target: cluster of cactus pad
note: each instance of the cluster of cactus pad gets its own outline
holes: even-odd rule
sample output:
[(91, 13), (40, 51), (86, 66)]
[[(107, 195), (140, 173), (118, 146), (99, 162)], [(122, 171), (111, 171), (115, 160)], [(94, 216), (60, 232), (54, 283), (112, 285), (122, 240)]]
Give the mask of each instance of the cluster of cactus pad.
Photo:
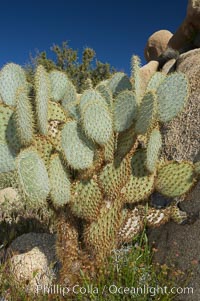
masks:
[(145, 91), (141, 91), (140, 64), (137, 56), (132, 57), (132, 73), (130, 78), (122, 72), (115, 73), (110, 79), (103, 81), (93, 88), (90, 80), (86, 82), (87, 90), (78, 95), (75, 88), (64, 72), (53, 70), (49, 74), (41, 64), (35, 69), (34, 83), (28, 83), (24, 70), (18, 65), (12, 63), (4, 66), (0, 72), (0, 188), (11, 186), (16, 188), (27, 207), (40, 208), (50, 202), (57, 212), (62, 213), (58, 218), (58, 235), (57, 244), (58, 254), (68, 270), (72, 269), (73, 263), (80, 258), (81, 251), (100, 262), (115, 248), (119, 247), (122, 243), (131, 241), (133, 237), (141, 231), (145, 224), (155, 226), (165, 222), (172, 218), (179, 222), (183, 216), (174, 203), (170, 206), (160, 210), (147, 205), (154, 191), (168, 198), (174, 199), (187, 193), (193, 186), (198, 178), (199, 168), (190, 162), (182, 162), (168, 161), (160, 157), (162, 142), (160, 127), (162, 123), (169, 122), (182, 111), (187, 102), (189, 91), (188, 81), (185, 75), (179, 72), (165, 75), (157, 71), (150, 80)]

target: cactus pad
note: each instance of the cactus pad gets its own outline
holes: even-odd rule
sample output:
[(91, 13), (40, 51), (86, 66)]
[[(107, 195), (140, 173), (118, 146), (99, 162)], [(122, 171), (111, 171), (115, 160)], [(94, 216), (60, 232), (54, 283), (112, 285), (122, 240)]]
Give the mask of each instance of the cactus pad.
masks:
[(102, 188), (104, 192), (108, 197), (112, 197), (117, 195), (128, 180), (130, 176), (131, 171), (130, 160), (129, 158), (124, 158), (119, 164), (119, 165), (114, 162), (106, 165), (101, 173), (100, 172), (99, 179), (99, 184)]
[(92, 140), (101, 145), (105, 145), (109, 140), (112, 134), (112, 117), (106, 106), (98, 102), (91, 102), (86, 105), (84, 110), (82, 112), (82, 121), (83, 127), (87, 136)]
[(73, 213), (77, 216), (85, 219), (88, 221), (92, 221), (96, 220), (97, 217), (99, 212), (99, 209), (103, 201), (101, 192), (96, 182), (92, 179), (90, 180), (80, 181), (76, 182), (72, 188), (72, 197), (70, 203), (70, 207)]
[(190, 163), (186, 162), (180, 162), (182, 163), (175, 162), (171, 162), (167, 164), (162, 166), (159, 168), (158, 173), (156, 181), (156, 190), (162, 194), (168, 197), (177, 197), (182, 195), (186, 193), (193, 185), (195, 181), (194, 176), (194, 168)]
[(87, 139), (82, 132), (76, 121), (69, 121), (64, 127), (61, 134), (62, 138), (61, 139), (61, 143), (64, 154), (67, 161), (70, 166), (75, 169), (86, 169), (92, 166), (93, 162), (94, 154), (94, 150), (93, 150), (91, 145)]
[(107, 86), (110, 90), (111, 91), (113, 96), (115, 97), (121, 92), (125, 90), (132, 90), (132, 85), (130, 81), (130, 80), (126, 74), (121, 72), (116, 72), (108, 82)]
[(67, 115), (65, 111), (63, 109), (59, 103), (54, 103), (56, 102), (49, 101), (48, 108), (48, 120), (55, 120), (65, 123), (67, 120)]
[(142, 150), (138, 150), (133, 156), (131, 162), (132, 171), (129, 180), (125, 186), (122, 191), (126, 200), (127, 203), (136, 203), (141, 201), (147, 199), (152, 192), (154, 188), (154, 179), (155, 175), (153, 174), (149, 174), (149, 173), (146, 169), (145, 165), (146, 157), (146, 152)]
[(26, 149), (21, 151), (17, 158), (17, 172), (18, 184), (22, 191), (24, 195), (32, 206), (38, 208), (46, 199), (49, 193), (49, 181), (47, 171), (45, 165), (43, 161), (35, 150), (31, 149)]
[(151, 134), (148, 141), (147, 150), (147, 155), (146, 166), (150, 173), (154, 173), (156, 169), (160, 151), (162, 144), (162, 138), (159, 129), (154, 129), (151, 133)]
[(156, 72), (156, 74), (155, 72), (149, 81), (147, 86), (146, 91), (157, 90), (157, 89), (162, 82), (163, 82), (166, 77), (166, 75), (161, 72)]
[(121, 132), (128, 129), (131, 125), (136, 117), (137, 113), (137, 102), (135, 94), (131, 91), (124, 91), (117, 95), (115, 102), (114, 103), (114, 125), (115, 131), (120, 132)]
[(50, 98), (50, 85), (49, 78), (48, 74), (42, 65), (39, 65), (36, 70), (35, 79), (35, 83), (36, 95), (35, 99), (36, 105), (36, 112), (38, 127), (41, 134), (46, 135), (47, 135), (48, 129), (48, 122), (47, 124), (48, 118), (48, 102)]
[(140, 106), (138, 115), (136, 123), (135, 128), (136, 133), (139, 134), (143, 135), (147, 133), (151, 128), (155, 122), (157, 110), (157, 103), (156, 96), (155, 92), (151, 91), (145, 94), (143, 98)]
[(183, 73), (177, 73), (179, 72), (168, 75), (166, 78), (159, 86), (157, 90), (158, 100), (158, 117), (160, 122), (168, 122), (178, 115), (177, 114), (181, 112), (185, 105), (188, 98), (189, 93), (188, 90), (188, 81), (186, 77)]
[(56, 102), (57, 102), (64, 99), (66, 92), (67, 92), (68, 82), (69, 81), (66, 74), (62, 72), (57, 70), (52, 70), (49, 75), (51, 87), (51, 99)]
[(17, 133), (20, 141), (23, 146), (27, 146), (31, 144), (33, 139), (33, 130), (34, 132), (33, 123), (33, 116), (32, 109), (29, 97), (28, 98), (28, 93), (26, 89), (22, 87), (21, 87), (17, 90), (16, 95), (16, 104), (15, 115)]
[(49, 167), (49, 171), (50, 191), (50, 196), (52, 201), (56, 208), (57, 207), (61, 207), (69, 202), (71, 194), (70, 191), (70, 182), (69, 175), (61, 161), (58, 154), (54, 154), (51, 158)]
[(27, 87), (27, 83), (25, 73), (21, 66), (18, 65), (13, 63), (12, 63), (5, 65), (2, 69), (0, 73), (0, 95), (4, 103), (11, 106), (15, 106), (16, 102), (15, 96), (16, 92), (19, 87)]
[(2, 143), (0, 140), (0, 173), (4, 173), (9, 172), (15, 170), (15, 153), (10, 149), (6, 143)]

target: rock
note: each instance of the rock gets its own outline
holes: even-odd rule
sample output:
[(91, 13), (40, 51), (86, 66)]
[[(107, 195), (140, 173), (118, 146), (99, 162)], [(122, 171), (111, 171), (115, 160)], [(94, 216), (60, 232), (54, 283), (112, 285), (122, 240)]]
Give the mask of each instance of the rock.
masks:
[(147, 85), (150, 79), (153, 75), (158, 69), (159, 63), (156, 61), (150, 61), (149, 63), (140, 68), (140, 76), (142, 79), (141, 84), (140, 82), (141, 86), (141, 95), (145, 92)]
[[(190, 280), (185, 286), (193, 288), (193, 294), (181, 294), (174, 299), (177, 301), (195, 301), (200, 300), (200, 288), (199, 284), (200, 274), (200, 239), (199, 241), (200, 233), (200, 220), (198, 219), (194, 224), (190, 225), (178, 225), (171, 222), (160, 227), (150, 230), (148, 236), (150, 245), (157, 250), (154, 255), (153, 261), (160, 264), (166, 264), (172, 267), (174, 271), (180, 270), (186, 273), (186, 278)], [(194, 273), (190, 278), (191, 271)]]
[(200, 49), (196, 49), (181, 55), (176, 64), (177, 65), (176, 70), (182, 72), (187, 75), (190, 85), (190, 94), (188, 102), (183, 112), (178, 116), (170, 122), (162, 127), (163, 138), (164, 148), (164, 155), (170, 160), (187, 160), (195, 162), (200, 160), (200, 95)]
[[(200, 289), (199, 285), (200, 271), (200, 242), (199, 238), (200, 234), (200, 182), (198, 182), (194, 188), (185, 196), (181, 197), (179, 206), (181, 210), (186, 211), (189, 217), (186, 225), (178, 225), (171, 222), (159, 228), (150, 230), (148, 235), (150, 244), (154, 246), (157, 250), (154, 256), (154, 261), (163, 264), (171, 265), (175, 266), (175, 270), (179, 269), (183, 270), (186, 274), (193, 270), (193, 274), (189, 279), (187, 286), (193, 288), (193, 294), (187, 294), (176, 297), (175, 301), (195, 301), (200, 299)], [(195, 162), (200, 160), (200, 72), (200, 49), (196, 49), (183, 54), (179, 58), (176, 63), (176, 71), (180, 71), (187, 75), (190, 85), (190, 94), (188, 102), (182, 113), (169, 123), (162, 126), (163, 142), (163, 146), (164, 150), (162, 155), (169, 160), (185, 160)]]
[(17, 191), (11, 187), (10, 187), (0, 190), (0, 221), (6, 219), (11, 219), (11, 216), (13, 213), (23, 211), (24, 207), (24, 206), (23, 202), (21, 202)]
[(56, 261), (55, 248), (55, 235), (48, 234), (44, 233), (28, 233), (21, 236), (14, 240), (8, 249), (6, 257), (9, 262), (9, 271), (12, 275), (14, 280), (22, 286), (23, 286), (26, 291), (36, 292), (37, 284), (51, 286), (56, 276), (53, 270)]
[(157, 60), (158, 57), (166, 50), (168, 43), (172, 36), (172, 34), (170, 31), (166, 30), (160, 30), (151, 35), (148, 40), (146, 45), (144, 53), (146, 61), (148, 62), (152, 60)]
[(170, 59), (169, 61), (165, 63), (162, 69), (162, 72), (166, 74), (170, 73), (170, 72), (174, 71), (176, 63), (176, 59)]
[(200, 1), (198, 0), (190, 0), (188, 1), (187, 14), (185, 19), (183, 22), (176, 32), (171, 38), (169, 41), (168, 45), (173, 48), (179, 50), (184, 53), (185, 49), (187, 49), (192, 48), (194, 43), (193, 40), (195, 40), (195, 36), (200, 30)]

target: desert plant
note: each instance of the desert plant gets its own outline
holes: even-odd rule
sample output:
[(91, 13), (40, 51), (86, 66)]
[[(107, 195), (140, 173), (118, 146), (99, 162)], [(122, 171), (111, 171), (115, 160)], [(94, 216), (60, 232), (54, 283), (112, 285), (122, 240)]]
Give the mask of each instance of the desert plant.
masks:
[(8, 64), (0, 71), (0, 94), (2, 102), (0, 106), (0, 186), (5, 187), (10, 184), (17, 189), (27, 207), (34, 208), (44, 207), (50, 202), (57, 213), (57, 252), (62, 264), (61, 274), (63, 282), (72, 284), (77, 279), (80, 268), (93, 272), (94, 265), (100, 267), (107, 256), (124, 242), (128, 242), (143, 229), (145, 222), (149, 226), (158, 226), (171, 218), (180, 223), (185, 216), (178, 208), (175, 201), (168, 207), (160, 210), (146, 205), (154, 191), (175, 200), (189, 191), (195, 183), (199, 174), (196, 166), (189, 162), (169, 162), (159, 156), (162, 145), (162, 138), (159, 129), (161, 123), (170, 121), (181, 112), (187, 101), (189, 93), (188, 81), (185, 75), (177, 72), (167, 76), (156, 73), (150, 81), (145, 93), (140, 93), (139, 59), (133, 56), (131, 80), (123, 73), (116, 73), (108, 80), (102, 82), (94, 88), (90, 85), (81, 95), (76, 93), (76, 89), (65, 74), (57, 70), (48, 73), (41, 65), (36, 68), (34, 88), (30, 89), (22, 68), (14, 64)]

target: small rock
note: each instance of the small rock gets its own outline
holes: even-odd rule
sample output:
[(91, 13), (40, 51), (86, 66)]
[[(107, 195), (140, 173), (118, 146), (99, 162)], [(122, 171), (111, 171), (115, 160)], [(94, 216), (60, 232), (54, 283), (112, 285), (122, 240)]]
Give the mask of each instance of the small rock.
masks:
[(174, 71), (175, 67), (176, 59), (170, 59), (169, 61), (165, 63), (162, 69), (162, 72), (166, 74), (170, 73), (170, 72)]
[(172, 34), (170, 31), (166, 30), (160, 30), (151, 35), (148, 40), (145, 49), (144, 53), (146, 61), (148, 62), (152, 60), (157, 60), (160, 55), (166, 50), (168, 43), (172, 36)]
[(9, 271), (12, 275), (15, 281), (21, 285), (27, 291), (35, 292), (38, 284), (50, 286), (53, 282), (56, 276), (53, 267), (56, 261), (55, 248), (55, 235), (48, 234), (44, 233), (29, 233), (20, 236), (12, 242), (7, 252), (7, 260), (9, 260)]
[(150, 79), (155, 73), (158, 69), (159, 63), (156, 61), (151, 61), (145, 65), (144, 66), (140, 68), (140, 78), (142, 78), (140, 90), (141, 90), (141, 95), (145, 92), (147, 85)]

